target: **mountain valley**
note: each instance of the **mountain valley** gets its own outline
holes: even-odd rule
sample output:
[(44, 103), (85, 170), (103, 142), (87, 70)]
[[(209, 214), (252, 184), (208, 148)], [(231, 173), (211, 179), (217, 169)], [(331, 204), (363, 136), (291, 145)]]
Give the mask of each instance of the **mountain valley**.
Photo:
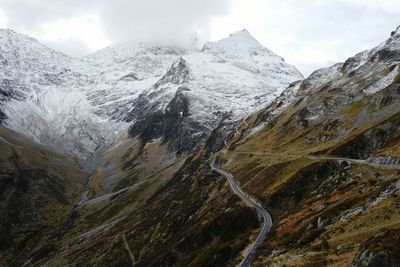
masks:
[[(317, 70), (306, 78), (294, 67), (255, 40), (246, 29), (216, 42), (207, 42), (201, 50), (167, 47), (146, 43), (134, 43), (111, 46), (82, 58), (72, 58), (50, 49), (29, 37), (10, 30), (0, 30), (0, 242), (0, 265), (13, 266), (399, 266), (400, 257), (400, 26), (380, 45), (327, 68)], [(271, 215), (272, 223), (265, 231), (266, 218), (257, 205)]]

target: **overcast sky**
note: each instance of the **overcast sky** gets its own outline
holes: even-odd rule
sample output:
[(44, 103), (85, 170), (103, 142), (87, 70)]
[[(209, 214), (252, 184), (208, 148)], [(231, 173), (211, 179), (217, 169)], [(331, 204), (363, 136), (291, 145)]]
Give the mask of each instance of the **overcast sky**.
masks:
[(158, 42), (162, 44), (186, 46), (196, 37), (200, 40), (217, 40), (226, 36), (230, 33), (245, 28), (249, 30), (256, 39), (295, 66), (306, 75), (318, 68), (330, 65), (335, 62), (342, 61), (362, 50), (374, 47), (389, 36), (391, 31), (400, 25), (400, 0), (226, 0), (0, 0), (0, 27), (13, 29), (19, 32), (28, 34), (51, 47), (73, 56), (81, 56), (114, 43), (136, 40)]

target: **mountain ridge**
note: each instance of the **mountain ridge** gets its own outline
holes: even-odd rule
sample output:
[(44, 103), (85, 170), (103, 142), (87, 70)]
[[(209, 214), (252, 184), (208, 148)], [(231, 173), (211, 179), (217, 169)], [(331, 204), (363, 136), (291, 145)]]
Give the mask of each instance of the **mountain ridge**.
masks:
[[(285, 89), (271, 87), (267, 96), (261, 94), (270, 80), (262, 73), (270, 67), (264, 60), (270, 58), (267, 50), (248, 51), (234, 58), (230, 52), (200, 52), (184, 55), (153, 55), (157, 49), (125, 57), (123, 52), (114, 59), (112, 48), (101, 62), (111, 62), (85, 71), (68, 70), (63, 75), (68, 78), (80, 72), (82, 80), (60, 81), (78, 85), (87, 100), (81, 103), (82, 95), (70, 98), (62, 94), (49, 106), (39, 99), (31, 108), (45, 111), (62, 102), (73, 103), (80, 113), (79, 104), (100, 117), (105, 114), (124, 126), (130, 137), (123, 137), (114, 145), (92, 157), (93, 168), (82, 169), (75, 158), (55, 152), (45, 146), (39, 146), (0, 125), (0, 156), (0, 235), (6, 242), (0, 243), (1, 259), (6, 265), (71, 266), (234, 266), (251, 257), (253, 266), (396, 266), (400, 264), (399, 244), (400, 236), (400, 38), (396, 31), (381, 45), (353, 56), (344, 62), (313, 72), (308, 78), (291, 82), (282, 78), (294, 68), (278, 68), (279, 79), (288, 85)], [(260, 205), (272, 218), (272, 226), (261, 220), (254, 209), (236, 195), (236, 190)], [(33, 76), (49, 85), (48, 92), (59, 92), (48, 82), (49, 76)], [(271, 65), (283, 62), (274, 56)], [(142, 62), (148, 62), (147, 68), (139, 68)], [(270, 228), (264, 239), (262, 229)], [(109, 127), (111, 132), (124, 127)], [(259, 239), (256, 249), (250, 247)], [(158, 70), (157, 75), (151, 75), (152, 70)], [(87, 121), (80, 121), (83, 128)], [(26, 101), (19, 104), (29, 106)]]
[[(194, 148), (194, 143), (202, 142), (223, 117), (208, 112), (201, 112), (205, 104), (212, 104), (213, 112), (236, 112), (237, 103), (229, 106), (218, 104), (221, 99), (228, 103), (246, 90), (250, 104), (242, 110), (239, 115), (246, 114), (270, 100), (295, 79), (302, 79), (301, 74), (293, 67), (284, 63), (282, 59), (263, 47), (248, 33), (241, 32), (233, 34), (225, 39), (208, 45), (216, 47), (218, 51), (208, 51), (182, 50), (142, 43), (111, 46), (81, 58), (71, 58), (46, 47), (27, 36), (11, 31), (4, 31), (4, 36), (0, 37), (7, 50), (3, 50), (2, 56), (7, 57), (7, 64), (3, 64), (4, 74), (10, 71), (11, 75), (4, 76), (2, 82), (9, 85), (2, 88), (3, 96), (9, 95), (0, 106), (7, 119), (3, 120), (7, 126), (28, 136), (37, 142), (50, 145), (84, 159), (90, 158), (98, 147), (112, 145), (120, 138), (126, 136), (130, 124), (135, 126), (136, 120), (147, 112), (154, 113), (165, 113), (167, 107), (181, 85), (189, 90), (183, 91), (179, 89), (180, 98), (184, 96), (192, 117), (183, 130), (182, 135), (196, 134), (199, 124), (206, 134), (200, 139), (195, 136), (184, 141), (193, 144), (184, 148), (188, 151)], [(185, 61), (190, 74), (190, 80), (165, 80), (168, 75), (175, 79), (174, 64), (179, 64), (181, 59)], [(147, 98), (149, 110), (136, 110), (141, 98)], [(243, 59), (234, 59), (229, 51), (237, 47), (241, 53)], [(18, 61), (9, 61), (13, 54), (18, 56)], [(204, 99), (203, 90), (208, 91), (209, 99)], [(153, 133), (159, 138), (160, 133)], [(178, 143), (184, 142), (180, 140), (173, 142)], [(241, 89), (239, 82), (245, 87)]]

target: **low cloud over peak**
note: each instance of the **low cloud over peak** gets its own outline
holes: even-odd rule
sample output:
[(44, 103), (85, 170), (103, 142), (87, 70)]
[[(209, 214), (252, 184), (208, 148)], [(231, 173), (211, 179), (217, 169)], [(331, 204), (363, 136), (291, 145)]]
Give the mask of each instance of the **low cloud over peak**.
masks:
[(0, 28), (10, 28), (37, 38), (41, 42), (55, 49), (73, 56), (81, 56), (114, 43), (122, 43), (132, 41), (150, 42), (162, 45), (186, 47), (192, 46), (195, 39), (200, 46), (206, 41), (215, 41), (226, 37), (231, 33), (245, 28), (249, 30), (260, 43), (284, 58), (287, 62), (296, 66), (306, 75), (318, 68), (325, 67), (335, 62), (343, 61), (360, 51), (371, 48), (385, 40), (400, 23), (399, 15), (400, 7), (397, 0), (337, 0), (333, 1), (317, 0), (298, 1), (294, 0), (149, 0), (19, 0), (0, 0)]
[[(137, 0), (87, 0), (83, 1), (75, 0), (0, 0), (0, 12), (3, 16), (3, 22), (0, 18), (0, 27), (8, 27), (36, 37), (43, 42), (53, 47), (65, 50), (69, 41), (73, 44), (66, 52), (75, 56), (84, 54), (92, 50), (100, 48), (112, 43), (135, 41), (153, 42), (166, 45), (178, 45), (183, 46), (188, 45), (196, 38), (201, 40), (210, 38), (210, 22), (215, 17), (227, 15), (231, 7), (231, 0), (170, 0), (166, 1), (154, 0), (141, 1)], [(81, 40), (82, 44), (78, 46), (78, 40)]]

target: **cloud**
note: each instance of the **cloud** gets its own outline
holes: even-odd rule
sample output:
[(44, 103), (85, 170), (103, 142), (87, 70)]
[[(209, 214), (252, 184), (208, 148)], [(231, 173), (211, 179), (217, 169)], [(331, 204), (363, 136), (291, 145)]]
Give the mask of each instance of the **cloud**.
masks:
[(14, 27), (36, 31), (41, 29), (43, 23), (48, 23), (56, 21), (60, 19), (75, 17), (78, 17), (92, 9), (95, 5), (97, 1), (91, 0), (80, 1), (78, 0), (5, 0), (0, 0), (0, 8), (6, 16), (9, 24)]
[[(155, 42), (167, 45), (187, 45), (193, 37), (207, 38), (210, 32), (210, 22), (212, 18), (225, 15), (229, 12), (232, 0), (148, 0), (144, 1), (140, 0), (48, 0), (0, 0), (0, 14), (5, 14), (6, 26), (20, 32), (31, 35), (52, 46), (74, 55), (80, 55), (86, 51), (97, 49), (112, 43), (131, 41), (144, 41)], [(72, 39), (71, 48), (66, 51), (66, 43)]]
[(94, 50), (102, 48), (110, 43), (110, 41), (104, 34), (101, 28), (101, 22), (97, 15), (81, 15), (83, 16), (66, 19), (59, 19), (53, 22), (43, 22), (41, 27), (40, 40), (50, 47), (55, 47), (67, 54), (74, 56), (84, 55)]
[(75, 56), (82, 55), (113, 43), (124, 42), (133, 40), (157, 42), (166, 45), (187, 45), (196, 34), (200, 41), (207, 39), (218, 40), (232, 32), (246, 28), (264, 45), (283, 57), (307, 75), (317, 68), (328, 66), (333, 62), (342, 61), (362, 50), (372, 48), (387, 38), (392, 30), (400, 24), (400, 6), (397, 0), (302, 0), (169, 0), (13, 0), (0, 0), (0, 26), (7, 26), (19, 32), (28, 34), (56, 49)]
[(114, 0), (102, 13), (102, 17), (106, 32), (113, 40), (120, 41), (125, 41), (133, 38), (139, 40), (146, 40), (171, 44), (181, 44), (186, 42), (196, 34), (208, 37), (211, 18), (226, 15), (230, 7), (230, 0), (171, 0), (167, 1), (163, 0), (130, 1), (122, 0)]
[(390, 32), (400, 24), (400, 7), (398, 0), (336, 0), (332, 1), (322, 0), (306, 0), (302, 1), (294, 0), (252, 0), (250, 5), (247, 0), (234, 0), (234, 6), (232, 14), (225, 18), (219, 18), (213, 22), (213, 35), (215, 40), (224, 36), (229, 32), (245, 27), (264, 45), (283, 57), (290, 63), (294, 64), (306, 75), (310, 74), (316, 67), (324, 67), (333, 62), (342, 61), (362, 50), (371, 48), (388, 38)]

